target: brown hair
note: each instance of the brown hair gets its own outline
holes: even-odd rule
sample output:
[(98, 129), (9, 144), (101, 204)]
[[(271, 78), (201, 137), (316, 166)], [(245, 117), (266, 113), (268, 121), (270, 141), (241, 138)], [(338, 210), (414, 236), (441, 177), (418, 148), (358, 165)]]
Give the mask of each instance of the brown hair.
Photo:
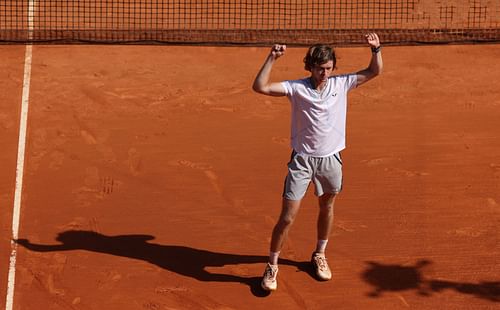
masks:
[(336, 64), (336, 58), (335, 51), (330, 47), (326, 45), (322, 44), (317, 44), (310, 47), (303, 61), (305, 65), (304, 69), (310, 72), (315, 65), (321, 65), (326, 63), (331, 60), (334, 68)]

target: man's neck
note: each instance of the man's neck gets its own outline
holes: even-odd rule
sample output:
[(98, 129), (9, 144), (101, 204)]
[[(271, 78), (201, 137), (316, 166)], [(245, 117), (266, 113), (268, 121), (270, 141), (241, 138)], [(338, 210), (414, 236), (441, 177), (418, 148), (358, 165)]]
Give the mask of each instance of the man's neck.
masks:
[(324, 82), (319, 82), (317, 85), (317, 82), (311, 77), (310, 76), (310, 81), (312, 88), (318, 91), (322, 91), (326, 85), (326, 81)]

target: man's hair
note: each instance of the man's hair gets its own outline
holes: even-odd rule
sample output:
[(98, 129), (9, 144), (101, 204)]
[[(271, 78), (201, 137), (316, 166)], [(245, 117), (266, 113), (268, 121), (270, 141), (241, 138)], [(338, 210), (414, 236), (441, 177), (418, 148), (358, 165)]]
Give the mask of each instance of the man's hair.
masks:
[(304, 69), (310, 72), (315, 65), (321, 65), (326, 63), (331, 60), (334, 68), (336, 64), (336, 56), (334, 50), (329, 46), (322, 44), (317, 44), (310, 47), (306, 55), (303, 60), (305, 65)]

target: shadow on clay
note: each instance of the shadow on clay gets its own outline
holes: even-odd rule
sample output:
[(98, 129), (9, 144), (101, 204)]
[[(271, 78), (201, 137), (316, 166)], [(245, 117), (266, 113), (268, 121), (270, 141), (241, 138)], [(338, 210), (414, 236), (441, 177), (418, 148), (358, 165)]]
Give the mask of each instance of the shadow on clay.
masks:
[(369, 297), (377, 298), (388, 292), (396, 292), (410, 290), (415, 290), (419, 295), (428, 296), (446, 290), (453, 290), (459, 293), (473, 296), (494, 302), (500, 302), (500, 281), (472, 283), (468, 283), (440, 280), (426, 279), (422, 271), (424, 267), (430, 265), (432, 262), (428, 260), (421, 260), (412, 266), (405, 266), (394, 264), (383, 264), (375, 262), (367, 262), (368, 267), (362, 274), (363, 280), (373, 286), (374, 290), (368, 293)]
[[(244, 255), (220, 253), (183, 246), (164, 245), (149, 243), (155, 237), (150, 235), (126, 235), (108, 236), (92, 231), (83, 231), (71, 230), (59, 233), (56, 239), (60, 244), (49, 245), (32, 243), (26, 239), (17, 239), (16, 243), (32, 251), (41, 252), (80, 250), (102, 253), (145, 261), (170, 271), (205, 282), (233, 282), (245, 284), (249, 286), (253, 295), (260, 297), (264, 297), (270, 294), (259, 287), (261, 277), (247, 277), (231, 274), (215, 273), (205, 270), (210, 267), (221, 267), (227, 265), (250, 264), (258, 263), (264, 265), (268, 260), (267, 256)], [(285, 259), (280, 259), (280, 264), (295, 266), (298, 270), (306, 272), (312, 275), (308, 262), (297, 262)]]

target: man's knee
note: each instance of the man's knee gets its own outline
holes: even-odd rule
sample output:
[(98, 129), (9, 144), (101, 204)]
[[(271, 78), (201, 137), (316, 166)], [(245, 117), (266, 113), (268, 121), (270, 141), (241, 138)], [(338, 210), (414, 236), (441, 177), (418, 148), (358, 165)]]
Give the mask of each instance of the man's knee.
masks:
[(334, 202), (335, 202), (336, 194), (334, 193), (326, 193), (319, 197), (319, 206), (322, 210), (327, 211), (333, 210)]
[(296, 217), (290, 214), (286, 214), (286, 215), (281, 216), (277, 224), (278, 226), (282, 228), (286, 228), (292, 225)]
[(294, 221), (297, 213), (300, 206), (300, 202), (299, 200), (293, 201), (295, 200), (290, 200), (284, 199), (283, 202), (283, 208), (277, 226), (279, 226), (283, 228), (286, 228), (293, 224)]

